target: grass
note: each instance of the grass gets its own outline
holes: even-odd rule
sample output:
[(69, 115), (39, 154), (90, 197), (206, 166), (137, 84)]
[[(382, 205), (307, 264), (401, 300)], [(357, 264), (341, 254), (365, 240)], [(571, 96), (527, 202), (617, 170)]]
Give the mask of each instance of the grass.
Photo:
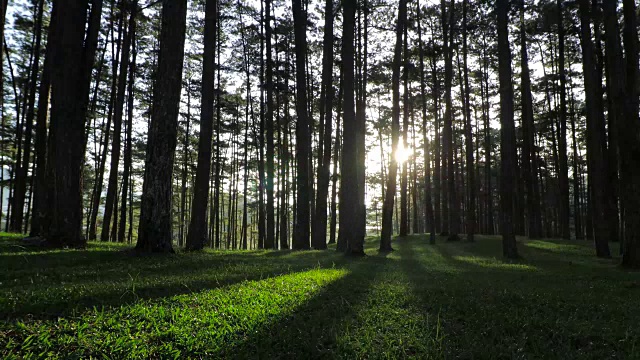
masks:
[(15, 236), (0, 235), (0, 358), (317, 358), (372, 359), (423, 358), (441, 359), (560, 358), (567, 359), (640, 358), (640, 273), (622, 271), (615, 260), (597, 260), (586, 243), (520, 240), (521, 262), (505, 262), (500, 259), (501, 245), (497, 237), (478, 236), (476, 243), (446, 243), (442, 237), (434, 247), (423, 234), (394, 241), (396, 252), (378, 255), (374, 238), (367, 242), (367, 257), (353, 260), (335, 252), (268, 252), (264, 251), (183, 253), (167, 256), (133, 257), (121, 245), (92, 243), (89, 250), (38, 251), (22, 247)]

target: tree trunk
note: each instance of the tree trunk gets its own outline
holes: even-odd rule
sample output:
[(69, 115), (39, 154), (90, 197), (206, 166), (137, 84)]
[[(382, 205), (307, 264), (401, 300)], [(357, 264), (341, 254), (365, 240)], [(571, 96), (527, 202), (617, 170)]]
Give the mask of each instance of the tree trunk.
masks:
[(624, 248), (622, 265), (626, 267), (640, 267), (640, 125), (638, 117), (638, 44), (636, 6), (634, 0), (623, 0), (625, 25), (624, 32), (624, 43), (626, 56), (626, 91), (627, 101), (625, 109), (627, 114), (625, 124), (619, 123), (620, 133), (621, 175), (624, 216)]
[(523, 147), (523, 178), (526, 189), (526, 202), (528, 226), (528, 236), (532, 239), (536, 239), (541, 237), (539, 206), (536, 202), (534, 194), (535, 190), (534, 179), (535, 169), (535, 131), (533, 101), (532, 99), (530, 74), (527, 48), (526, 25), (524, 21), (525, 13), (525, 1), (521, 0), (520, 18), (521, 56), (521, 84)]
[(333, 0), (327, 0), (325, 6), (325, 15), (323, 57), (321, 109), (321, 124), (325, 126), (321, 130), (323, 137), (319, 139), (321, 146), (322, 152), (318, 154), (319, 159), (318, 162), (316, 205), (315, 217), (313, 222), (312, 245), (314, 249), (326, 249), (327, 217), (327, 202), (329, 183), (329, 173), (332, 150), (331, 145), (333, 101), (334, 93), (332, 81), (333, 79), (333, 43), (334, 39), (333, 30)]
[(407, 19), (407, 0), (399, 0), (398, 18), (396, 28), (396, 41), (392, 66), (392, 144), (390, 159), (389, 174), (387, 178), (387, 187), (385, 191), (385, 198), (383, 206), (383, 214), (380, 247), (380, 251), (392, 251), (391, 240), (393, 229), (393, 215), (394, 203), (396, 192), (397, 168), (398, 166), (396, 156), (399, 139), (400, 99), (400, 74), (402, 57), (403, 35)]
[(47, 149), (47, 125), (49, 105), (49, 100), (51, 80), (53, 62), (57, 45), (53, 33), (57, 25), (54, 23), (57, 21), (58, 15), (52, 11), (51, 18), (49, 26), (45, 57), (38, 93), (38, 108), (36, 120), (35, 149), (35, 164), (34, 185), (32, 189), (33, 195), (32, 215), (30, 236), (45, 235), (46, 229), (42, 226), (47, 213), (47, 182), (46, 171)]
[[(403, 96), (403, 111), (402, 134), (402, 149), (405, 149), (405, 153), (408, 146), (409, 109), (410, 106), (409, 101), (409, 59), (410, 55), (408, 49), (408, 27), (405, 23), (403, 31), (404, 32), (403, 45), (403, 77), (402, 79), (404, 87)], [(409, 222), (408, 209), (408, 159), (405, 159), (400, 165), (402, 166), (401, 173), (400, 206), (400, 223), (399, 236), (404, 237), (408, 235)]]
[[(124, 112), (124, 106), (127, 84), (127, 77), (129, 66), (129, 58), (132, 41), (132, 30), (131, 26), (135, 23), (134, 15), (131, 11), (129, 24), (125, 29), (124, 37), (117, 83), (117, 93), (115, 101), (114, 114), (113, 120), (114, 126), (113, 140), (111, 150), (111, 159), (104, 215), (101, 236), (101, 241), (109, 241), (111, 222), (113, 216), (113, 228), (117, 229), (117, 211), (118, 183), (118, 174), (121, 152), (122, 124)], [(115, 241), (118, 239), (112, 238), (111, 240)], [(120, 11), (125, 11), (125, 8)]]
[(275, 156), (274, 137), (274, 104), (273, 93), (274, 89), (273, 78), (273, 70), (272, 51), (271, 36), (272, 32), (271, 25), (271, 0), (265, 0), (265, 28), (266, 54), (267, 58), (266, 63), (266, 90), (267, 94), (266, 109), (266, 189), (267, 196), (266, 217), (267, 222), (266, 226), (265, 249), (272, 249), (276, 247), (275, 238), (275, 219), (274, 196), (274, 160)]
[(583, 68), (586, 98), (587, 116), (587, 139), (588, 177), (592, 195), (591, 208), (593, 220), (594, 236), (596, 247), (596, 253), (598, 257), (610, 257), (610, 252), (608, 242), (610, 232), (607, 213), (607, 190), (605, 179), (606, 173), (605, 157), (606, 151), (601, 140), (604, 130), (604, 126), (602, 98), (597, 87), (597, 74), (596, 61), (591, 34), (591, 11), (588, 0), (579, 0), (579, 4), (581, 36), (581, 42), (583, 57)]
[(85, 40), (86, 13), (87, 7), (78, 2), (69, 0), (58, 0), (53, 2), (55, 19), (51, 22), (56, 25), (51, 31), (50, 41), (59, 46), (64, 47), (65, 52), (56, 52), (53, 59), (51, 85), (52, 89), (51, 100), (51, 114), (50, 137), (47, 167), (48, 193), (46, 223), (42, 225), (47, 229), (46, 238), (49, 245), (56, 247), (84, 247), (87, 241), (82, 234), (82, 176), (84, 160), (85, 138), (85, 119), (89, 93), (91, 73), (97, 47), (97, 38), (103, 3), (99, 0), (93, 1)]
[(501, 178), (500, 182), (501, 194), (501, 229), (503, 241), (503, 256), (510, 259), (518, 258), (518, 254), (514, 228), (514, 200), (517, 162), (515, 126), (513, 110), (513, 92), (511, 62), (511, 52), (509, 47), (508, 26), (509, 0), (497, 0), (496, 7), (497, 19), (499, 74), (501, 109), (500, 113), (501, 125)]
[(354, 69), (354, 40), (356, 5), (355, 1), (344, 3), (343, 38), (342, 57), (344, 82), (343, 87), (344, 95), (343, 108), (344, 113), (343, 130), (343, 145), (342, 149), (340, 199), (340, 234), (339, 242), (345, 245), (343, 250), (349, 255), (360, 256), (364, 255), (364, 239), (359, 228), (361, 220), (360, 216), (361, 206), (359, 199), (359, 177), (358, 154), (358, 138), (359, 126), (355, 111), (355, 91), (354, 86), (355, 82)]
[[(127, 108), (128, 112), (126, 140), (124, 155), (124, 167), (122, 189), (122, 194), (120, 210), (120, 226), (118, 230), (118, 236), (117, 241), (121, 243), (125, 241), (125, 234), (127, 214), (127, 208), (128, 192), (134, 192), (130, 183), (130, 178), (132, 162), (132, 134), (134, 110), (134, 89), (137, 55), (137, 51), (135, 46), (136, 30), (137, 2), (133, 1), (130, 6), (132, 6), (129, 24), (129, 30), (131, 39), (132, 59), (129, 68), (128, 101)], [(134, 206), (130, 202), (129, 206)], [(134, 225), (130, 222), (130, 226)]]
[(425, 198), (425, 216), (425, 227), (430, 233), (429, 240), (431, 244), (435, 244), (436, 238), (436, 227), (433, 208), (432, 197), (430, 145), (428, 136), (427, 117), (426, 77), (425, 74), (424, 47), (422, 36), (422, 30), (421, 23), (422, 21), (420, 3), (418, 0), (416, 6), (417, 10), (418, 28), (419, 47), (420, 67), (420, 83), (422, 106), (422, 122), (423, 130), (424, 154)]
[(292, 0), (292, 5), (294, 20), (295, 46), (296, 52), (296, 111), (297, 115), (296, 134), (297, 187), (298, 189), (297, 196), (296, 219), (292, 247), (295, 251), (309, 249), (310, 221), (310, 202), (312, 194), (310, 176), (310, 155), (309, 151), (311, 139), (307, 105), (306, 69), (305, 68), (307, 47), (306, 42), (306, 12), (302, 6), (302, 0)]
[(153, 97), (154, 105), (148, 138), (144, 180), (139, 229), (139, 235), (136, 250), (143, 252), (173, 252), (171, 220), (171, 188), (175, 150), (177, 141), (177, 123), (179, 112), (179, 106), (183, 65), (186, 24), (187, 0), (164, 0), (162, 12), (162, 27), (160, 37), (160, 50), (156, 84)]
[(14, 196), (14, 210), (10, 229), (15, 232), (21, 233), (23, 226), (25, 201), (27, 185), (27, 176), (32, 149), (31, 144), (35, 111), (35, 98), (37, 86), (37, 81), (39, 73), (42, 35), (44, 4), (44, 0), (39, 0), (37, 4), (37, 11), (34, 24), (35, 32), (35, 43), (33, 53), (34, 55), (30, 72), (28, 99), (25, 99), (27, 103), (27, 109), (26, 113), (23, 150), (22, 155), (22, 159), (17, 159), (20, 164), (17, 168)]
[(564, 32), (562, 0), (557, 0), (558, 22), (558, 34), (559, 46), (558, 44), (559, 60), (558, 69), (560, 80), (560, 98), (559, 121), (559, 137), (558, 141), (559, 153), (559, 167), (560, 213), (559, 220), (562, 239), (570, 239), (570, 214), (568, 168), (567, 145), (567, 112), (566, 89)]
[(467, 205), (466, 218), (467, 225), (466, 229), (467, 235), (467, 241), (473, 242), (476, 229), (476, 191), (475, 168), (473, 144), (473, 138), (471, 118), (470, 93), (468, 67), (467, 22), (468, 0), (463, 0), (463, 51), (464, 73), (464, 90), (465, 95), (464, 100), (464, 109), (466, 121), (465, 126), (466, 167), (467, 177), (467, 192), (468, 196)]
[(198, 146), (198, 159), (194, 189), (194, 198), (191, 211), (191, 218), (185, 247), (189, 250), (201, 250), (208, 241), (206, 229), (206, 222), (207, 202), (209, 191), (209, 180), (211, 168), (214, 108), (215, 78), (215, 62), (217, 7), (217, 0), (207, 0), (205, 7), (205, 17), (202, 88), (200, 135)]

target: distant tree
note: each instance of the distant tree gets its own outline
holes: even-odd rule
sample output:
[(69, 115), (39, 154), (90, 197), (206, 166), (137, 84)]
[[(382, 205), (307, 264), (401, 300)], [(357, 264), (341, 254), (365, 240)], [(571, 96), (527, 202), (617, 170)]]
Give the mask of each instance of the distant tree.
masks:
[(400, 74), (402, 58), (402, 52), (404, 28), (407, 20), (407, 0), (400, 0), (399, 4), (396, 31), (396, 39), (392, 67), (392, 125), (392, 146), (390, 158), (389, 174), (387, 180), (382, 215), (382, 226), (380, 244), (380, 251), (392, 251), (391, 238), (393, 231), (393, 218), (394, 200), (396, 193), (397, 166), (398, 167), (396, 155), (399, 141), (400, 103)]

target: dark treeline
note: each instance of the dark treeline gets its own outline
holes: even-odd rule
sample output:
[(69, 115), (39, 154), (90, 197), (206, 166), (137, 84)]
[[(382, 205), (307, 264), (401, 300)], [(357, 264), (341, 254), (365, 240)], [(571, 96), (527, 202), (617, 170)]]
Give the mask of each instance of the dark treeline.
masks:
[(597, 257), (611, 257), (609, 242), (620, 242), (624, 266), (640, 267), (640, 123), (638, 99), (638, 14), (634, 0), (438, 0), (281, 1), (277, 0), (90, 0), (4, 0), (0, 2), (2, 86), (0, 217), (5, 231), (27, 233), (53, 247), (85, 247), (88, 240), (135, 242), (138, 252), (173, 252), (175, 246), (190, 249), (326, 249), (331, 242), (348, 255), (363, 255), (366, 235), (380, 235), (380, 251), (392, 251), (392, 234), (428, 233), (446, 236), (449, 241), (476, 241), (475, 234), (502, 234), (505, 258), (518, 258), (517, 237), (592, 240)]

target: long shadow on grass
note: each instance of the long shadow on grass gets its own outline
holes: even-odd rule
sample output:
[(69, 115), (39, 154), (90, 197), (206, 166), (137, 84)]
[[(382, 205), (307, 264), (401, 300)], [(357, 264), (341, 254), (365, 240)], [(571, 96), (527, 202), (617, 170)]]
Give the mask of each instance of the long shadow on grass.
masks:
[[(317, 252), (297, 253), (276, 258), (259, 253), (224, 254), (220, 253), (189, 253), (176, 255), (135, 258), (116, 252), (86, 251), (82, 252), (61, 252), (33, 255), (30, 261), (0, 275), (0, 288), (7, 296), (0, 300), (0, 319), (7, 320), (38, 319), (49, 319), (83, 312), (93, 308), (108, 308), (129, 304), (142, 299), (155, 299), (227, 286), (247, 280), (258, 280), (320, 267), (324, 268), (343, 265), (346, 260), (343, 256), (334, 252)], [(48, 260), (39, 262), (40, 256), (44, 256)]]
[[(345, 276), (330, 284), (293, 313), (287, 315), (249, 334), (245, 334), (241, 341), (229, 344), (221, 351), (213, 356), (217, 358), (270, 358), (300, 359), (335, 358), (343, 353), (339, 347), (338, 337), (347, 322), (353, 319), (357, 313), (357, 305), (366, 299), (370, 292), (371, 286), (378, 274), (382, 272), (387, 260), (381, 256), (370, 256), (362, 259), (350, 259), (346, 267), (350, 272)], [(182, 349), (188, 355), (192, 349)]]

